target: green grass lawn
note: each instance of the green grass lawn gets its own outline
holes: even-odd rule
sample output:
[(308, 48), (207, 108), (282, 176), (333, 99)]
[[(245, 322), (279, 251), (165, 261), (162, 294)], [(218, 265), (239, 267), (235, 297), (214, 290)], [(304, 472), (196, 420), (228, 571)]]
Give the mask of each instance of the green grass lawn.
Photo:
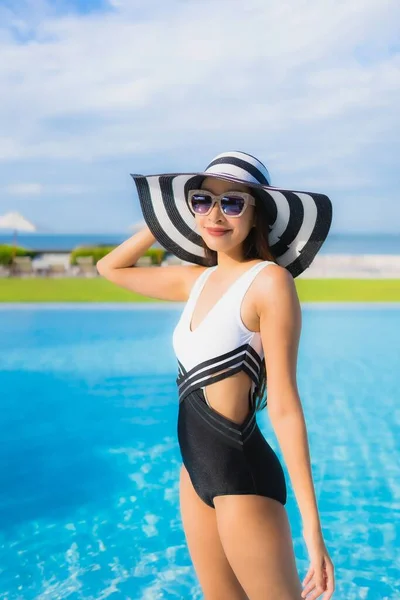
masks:
[[(92, 279), (64, 278), (50, 279), (10, 279), (6, 278), (0, 279), (0, 302), (164, 302), (139, 295), (119, 287), (100, 277)], [(400, 301), (400, 279), (300, 279), (295, 280), (300, 300), (304, 302), (319, 301)]]

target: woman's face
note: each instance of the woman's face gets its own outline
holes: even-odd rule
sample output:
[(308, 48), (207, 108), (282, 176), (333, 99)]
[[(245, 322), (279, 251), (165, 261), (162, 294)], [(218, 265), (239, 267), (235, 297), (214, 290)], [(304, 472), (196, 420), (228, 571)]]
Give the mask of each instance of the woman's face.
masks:
[[(209, 248), (216, 251), (221, 251), (225, 252), (234, 247), (242, 243), (246, 238), (254, 222), (255, 208), (253, 205), (248, 205), (243, 214), (239, 217), (230, 217), (224, 214), (216, 203), (209, 214), (205, 216), (196, 214), (195, 217), (198, 231)], [(203, 181), (201, 189), (208, 191), (217, 195), (230, 191), (240, 191), (251, 193), (251, 189), (241, 184), (211, 177), (206, 177)], [(229, 230), (224, 234), (219, 236), (211, 235), (208, 229), (214, 227)]]

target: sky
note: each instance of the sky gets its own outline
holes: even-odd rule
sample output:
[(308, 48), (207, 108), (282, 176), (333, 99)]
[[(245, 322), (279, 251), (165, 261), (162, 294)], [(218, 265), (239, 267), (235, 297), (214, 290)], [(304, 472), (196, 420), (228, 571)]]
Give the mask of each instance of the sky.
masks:
[(197, 172), (202, 170), (220, 152), (243, 150), (258, 157), (269, 169), (273, 186), (328, 194), (333, 204), (332, 232), (400, 232), (400, 110), (400, 3), (396, 0), (140, 0), (0, 0), (0, 214), (17, 210), (46, 233), (85, 232), (128, 233), (130, 225), (144, 221), (131, 173)]

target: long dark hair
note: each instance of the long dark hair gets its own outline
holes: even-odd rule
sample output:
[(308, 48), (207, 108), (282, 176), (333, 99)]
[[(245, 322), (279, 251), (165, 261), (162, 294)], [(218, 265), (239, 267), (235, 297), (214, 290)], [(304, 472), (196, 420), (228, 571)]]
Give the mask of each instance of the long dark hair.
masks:
[[(244, 258), (249, 260), (254, 259), (268, 260), (277, 262), (271, 251), (268, 240), (268, 234), (270, 230), (269, 217), (265, 203), (257, 195), (257, 191), (249, 188), (248, 190), (256, 200), (255, 208), (255, 216), (256, 226), (251, 228), (246, 238), (243, 242), (243, 252)], [(267, 376), (266, 371), (265, 359), (262, 361), (259, 382), (254, 391), (254, 403), (256, 411), (260, 411), (266, 407), (267, 403), (267, 399), (264, 395), (266, 391)], [(202, 244), (205, 256), (208, 266), (213, 266), (217, 265), (217, 252), (209, 248), (202, 238)]]

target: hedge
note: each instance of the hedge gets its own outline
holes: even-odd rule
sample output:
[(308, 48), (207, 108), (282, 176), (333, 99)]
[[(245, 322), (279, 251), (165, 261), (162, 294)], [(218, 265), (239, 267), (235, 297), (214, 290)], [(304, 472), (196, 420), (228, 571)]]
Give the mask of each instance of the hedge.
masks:
[[(83, 246), (75, 248), (71, 253), (70, 258), (70, 264), (75, 266), (77, 257), (93, 256), (94, 264), (99, 260), (111, 252), (116, 246), (97, 246), (95, 247)], [(165, 252), (163, 249), (151, 248), (145, 252), (143, 256), (150, 256), (153, 264), (160, 265), (164, 257)]]
[[(70, 264), (75, 266), (77, 257), (93, 256), (94, 264), (96, 264), (98, 260), (106, 255), (113, 250), (117, 246), (103, 246), (80, 246), (71, 251), (70, 256)], [(152, 264), (160, 265), (164, 258), (165, 250), (156, 248), (149, 248), (144, 254), (144, 256), (150, 256), (152, 260)], [(13, 248), (11, 245), (0, 245), (0, 264), (7, 266), (11, 264), (11, 260)], [(33, 258), (39, 254), (37, 251), (16, 246), (15, 256), (19, 257), (26, 256)]]
[[(4, 244), (0, 246), (0, 264), (7, 266), (11, 264), (12, 253), (13, 251), (13, 246)], [(37, 253), (32, 250), (28, 250), (22, 247), (16, 246), (15, 256), (21, 257), (26, 256), (30, 256), (32, 259)]]

